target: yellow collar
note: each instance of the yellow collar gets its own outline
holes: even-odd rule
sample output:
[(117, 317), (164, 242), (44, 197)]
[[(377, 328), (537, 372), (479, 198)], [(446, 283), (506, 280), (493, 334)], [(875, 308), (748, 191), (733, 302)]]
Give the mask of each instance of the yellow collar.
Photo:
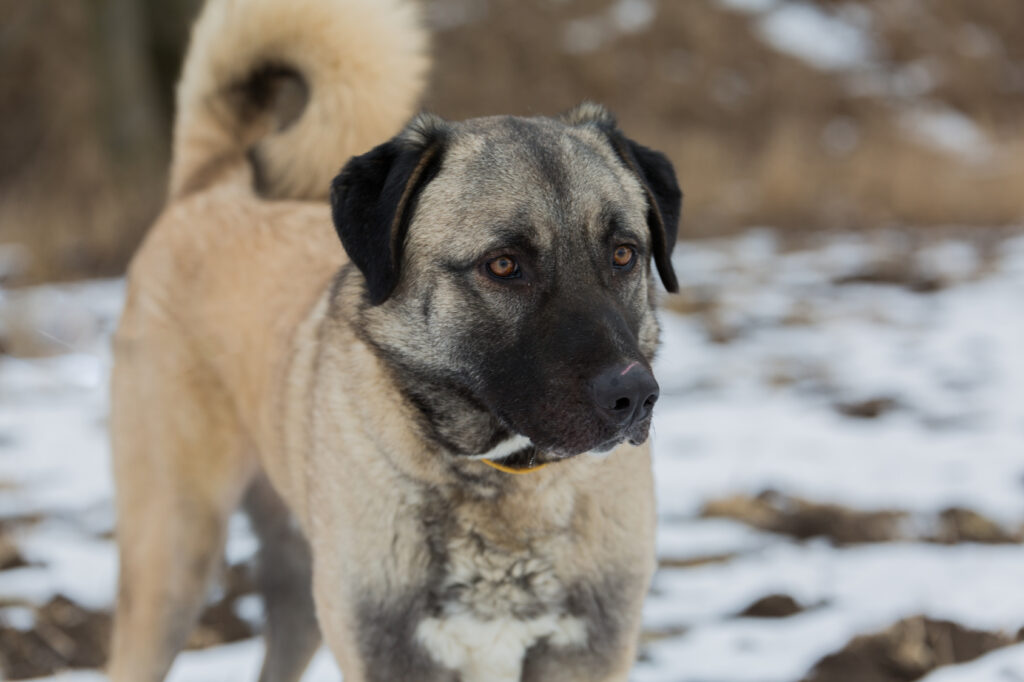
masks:
[(478, 461), (480, 461), (502, 472), (512, 474), (526, 474), (535, 472), (549, 465), (549, 462), (542, 463), (532, 467), (524, 468), (512, 468), (487, 459), (483, 459)]

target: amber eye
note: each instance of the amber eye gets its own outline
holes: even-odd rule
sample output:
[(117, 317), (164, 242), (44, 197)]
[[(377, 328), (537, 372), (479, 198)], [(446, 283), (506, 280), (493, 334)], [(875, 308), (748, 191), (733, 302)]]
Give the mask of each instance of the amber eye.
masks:
[(487, 269), (490, 274), (496, 278), (507, 279), (518, 277), (520, 274), (520, 269), (518, 264), (511, 256), (500, 256), (490, 260), (486, 264)]
[(627, 245), (618, 245), (613, 252), (613, 265), (618, 268), (626, 268), (632, 265), (636, 255), (635, 249)]

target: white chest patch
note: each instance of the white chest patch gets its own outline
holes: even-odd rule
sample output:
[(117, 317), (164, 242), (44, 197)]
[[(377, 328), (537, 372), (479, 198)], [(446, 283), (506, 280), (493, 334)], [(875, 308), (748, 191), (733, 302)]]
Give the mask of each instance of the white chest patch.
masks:
[(525, 652), (538, 641), (545, 638), (554, 646), (567, 646), (584, 644), (587, 638), (585, 624), (577, 618), (550, 614), (530, 619), (505, 618), (483, 621), (468, 612), (442, 618), (430, 618), (420, 622), (415, 636), (437, 662), (449, 668), (460, 671), (463, 682), (520, 682)]
[(416, 639), (439, 664), (460, 672), (463, 682), (520, 682), (525, 653), (535, 644), (543, 640), (553, 647), (585, 646), (588, 638), (586, 622), (566, 612), (566, 590), (550, 561), (545, 556), (545, 541), (514, 549), (489, 543), (477, 533), (464, 529), (449, 540), (445, 577), (441, 586), (441, 616), (423, 619), (416, 628)]

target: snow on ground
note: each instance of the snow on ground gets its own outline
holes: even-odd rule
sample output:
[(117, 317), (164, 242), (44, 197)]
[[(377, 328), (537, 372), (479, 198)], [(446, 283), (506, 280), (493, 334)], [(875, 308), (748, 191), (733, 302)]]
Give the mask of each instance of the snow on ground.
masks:
[[(903, 65), (891, 63), (877, 43), (874, 10), (869, 3), (848, 2), (827, 4), (790, 0), (717, 0), (722, 7), (749, 15), (754, 32), (767, 45), (777, 52), (789, 55), (816, 69), (841, 74), (845, 88), (851, 95), (879, 98), (890, 101), (897, 125), (920, 144), (975, 164), (992, 160), (998, 153), (983, 126), (969, 116), (929, 97), (944, 75), (934, 61), (922, 59)], [(965, 26), (965, 49), (982, 54), (991, 47), (985, 33)]]
[(718, 0), (727, 8), (755, 15), (757, 31), (767, 44), (779, 51), (796, 57), (817, 68), (825, 70), (846, 70), (866, 67), (873, 59), (875, 50), (869, 34), (871, 16), (868, 10), (853, 3), (842, 4), (838, 11), (828, 11), (812, 3), (799, 1), (757, 0)]
[[(798, 249), (783, 248), (772, 231), (757, 230), (735, 238), (679, 246), (676, 261), (684, 296), (667, 300), (663, 346), (656, 368), (662, 388), (654, 436), (660, 523), (658, 552), (664, 562), (644, 611), (650, 636), (634, 674), (636, 682), (796, 682), (824, 655), (839, 650), (856, 635), (883, 630), (901, 618), (922, 614), (979, 629), (1014, 632), (1024, 624), (1024, 548), (1019, 544), (928, 544), (909, 537), (897, 542), (836, 547), (823, 539), (800, 541), (726, 519), (700, 516), (708, 501), (769, 490), (857, 510), (906, 510), (923, 526), (950, 506), (971, 509), (1015, 532), (1024, 525), (1024, 262), (1024, 236), (1010, 237), (985, 253), (977, 240), (939, 240), (910, 248), (904, 235), (840, 235), (812, 240)], [(30, 323), (66, 353), (39, 359), (0, 358), (0, 519), (40, 516), (41, 522), (14, 524), (13, 539), (28, 566), (0, 571), (0, 605), (0, 624), (32, 628), (32, 606), (61, 593), (88, 608), (109, 608), (114, 594), (116, 550), (109, 537), (113, 519), (105, 430), (108, 343), (122, 292), (118, 281), (23, 291), (0, 293), (0, 312), (38, 302)], [(261, 644), (250, 640), (182, 654), (170, 678), (174, 682), (215, 682), (255, 680)], [(1024, 679), (1024, 644), (930, 673), (926, 682), (987, 682)], [(769, 594), (789, 594), (804, 610), (785, 618), (736, 617), (752, 603)], [(322, 651), (304, 679), (313, 682), (339, 679), (330, 657)], [(234, 529), (229, 553), (234, 562), (252, 552), (252, 541), (240, 522)], [(104, 679), (94, 672), (81, 671), (48, 678), (76, 682)]]

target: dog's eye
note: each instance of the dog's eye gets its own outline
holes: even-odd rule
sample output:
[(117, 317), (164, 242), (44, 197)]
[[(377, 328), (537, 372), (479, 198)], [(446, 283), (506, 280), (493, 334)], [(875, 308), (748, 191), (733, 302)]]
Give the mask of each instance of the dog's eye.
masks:
[(633, 264), (636, 257), (636, 252), (633, 247), (626, 245), (618, 245), (613, 252), (612, 257), (614, 267), (621, 269), (630, 268)]
[(500, 256), (486, 262), (486, 267), (489, 274), (497, 278), (504, 279), (511, 279), (521, 276), (521, 270), (516, 260), (509, 256)]

